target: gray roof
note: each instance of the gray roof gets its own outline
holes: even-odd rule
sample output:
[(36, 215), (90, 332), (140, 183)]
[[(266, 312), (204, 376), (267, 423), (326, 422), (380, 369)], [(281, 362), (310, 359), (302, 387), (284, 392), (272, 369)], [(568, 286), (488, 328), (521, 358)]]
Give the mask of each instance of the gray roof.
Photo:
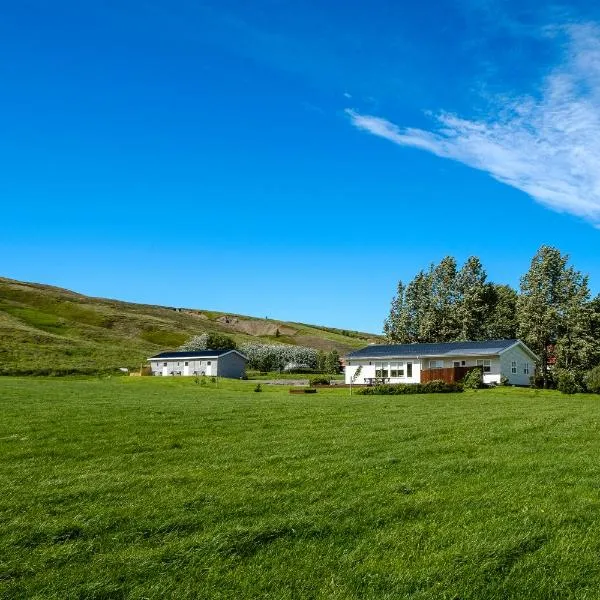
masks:
[(170, 359), (199, 358), (218, 357), (232, 351), (236, 352), (245, 358), (245, 356), (236, 350), (227, 349), (229, 350), (210, 350), (188, 351), (172, 351), (160, 353), (149, 358), (150, 360), (155, 359)]
[(367, 358), (400, 357), (468, 355), (496, 355), (520, 341), (516, 339), (502, 340), (468, 341), (460, 342), (399, 344), (395, 345), (371, 345), (347, 354), (345, 358)]

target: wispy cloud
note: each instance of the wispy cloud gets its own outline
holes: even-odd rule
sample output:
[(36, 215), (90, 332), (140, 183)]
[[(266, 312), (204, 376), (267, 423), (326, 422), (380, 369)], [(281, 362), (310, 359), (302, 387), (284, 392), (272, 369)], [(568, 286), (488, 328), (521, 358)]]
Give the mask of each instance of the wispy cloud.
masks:
[(562, 29), (567, 35), (563, 61), (543, 81), (536, 96), (510, 96), (499, 99), (486, 117), (472, 120), (447, 113), (437, 114), (435, 127), (430, 130), (400, 127), (386, 119), (346, 109), (354, 126), (403, 146), (415, 147), (443, 157), (452, 159), (488, 173), (497, 180), (521, 190), (542, 204), (554, 210), (580, 216), (600, 228), (600, 27), (594, 24), (577, 24)]

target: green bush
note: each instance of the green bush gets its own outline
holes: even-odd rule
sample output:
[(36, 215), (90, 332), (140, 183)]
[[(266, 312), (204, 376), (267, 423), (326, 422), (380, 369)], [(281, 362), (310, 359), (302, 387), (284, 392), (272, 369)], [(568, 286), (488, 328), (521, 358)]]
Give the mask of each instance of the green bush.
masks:
[(310, 386), (321, 385), (330, 385), (330, 379), (326, 377), (316, 377), (312, 378), (308, 381)]
[(588, 392), (600, 394), (600, 365), (588, 371), (585, 375), (584, 379), (586, 387)]
[(437, 393), (449, 393), (462, 392), (464, 388), (462, 384), (458, 383), (449, 383), (439, 380), (435, 380), (427, 383), (403, 384), (385, 384), (368, 387), (357, 390), (357, 394), (366, 395), (397, 395), (414, 394)]
[(465, 376), (462, 382), (465, 389), (479, 389), (483, 387), (483, 373), (480, 368), (476, 368), (469, 371)]
[(565, 370), (557, 371), (557, 389), (564, 394), (576, 394), (585, 391), (581, 374), (575, 371)]
[(254, 389), (254, 392), (262, 392), (262, 388), (260, 383), (258, 383)]

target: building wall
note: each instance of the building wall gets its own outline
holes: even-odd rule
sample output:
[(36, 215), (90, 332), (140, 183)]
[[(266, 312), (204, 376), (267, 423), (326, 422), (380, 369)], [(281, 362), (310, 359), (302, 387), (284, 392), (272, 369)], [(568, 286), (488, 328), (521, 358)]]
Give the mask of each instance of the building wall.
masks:
[[(440, 368), (452, 368), (455, 361), (466, 367), (477, 366), (477, 360), (490, 360), (490, 371), (483, 374), (484, 383), (500, 383), (501, 375), (501, 364), (499, 356), (480, 356), (476, 357), (458, 356), (446, 357), (406, 358), (376, 360), (360, 359), (350, 359), (345, 369), (345, 383), (349, 383), (360, 363), (362, 367), (361, 373), (354, 383), (361, 385), (366, 383), (367, 379), (376, 378), (376, 371), (382, 362), (388, 373), (389, 383), (419, 383), (421, 379), (421, 369), (430, 369), (430, 361), (441, 361)], [(396, 378), (391, 377), (392, 366), (401, 362), (405, 371), (405, 376)], [(406, 377), (406, 365), (409, 361), (413, 363), (413, 378)]]
[(218, 358), (189, 360), (178, 358), (180, 359), (169, 359), (151, 360), (152, 375), (161, 376), (164, 374), (164, 364), (167, 363), (167, 375), (169, 376), (182, 374), (182, 376), (187, 373), (189, 376), (200, 375), (203, 373), (208, 376), (215, 375), (218, 369)]
[(164, 369), (166, 362), (166, 376), (193, 376), (197, 375), (216, 376), (231, 378), (238, 378), (244, 375), (245, 371), (246, 360), (236, 353), (231, 353), (215, 358), (209, 358), (187, 359), (178, 358), (172, 359), (159, 359), (150, 361), (153, 376), (163, 376), (165, 372)]
[(221, 377), (230, 378), (240, 378), (245, 374), (246, 360), (238, 354), (234, 352), (219, 357), (217, 374)]
[[(419, 359), (413, 358), (402, 358), (397, 359), (382, 359), (378, 360), (372, 359), (349, 359), (344, 369), (346, 384), (354, 383), (358, 385), (363, 385), (367, 383), (367, 380), (376, 378), (376, 371), (381, 367), (389, 373), (386, 379), (390, 379), (390, 383), (419, 383), (421, 367)], [(391, 377), (391, 370), (396, 367), (404, 369), (404, 377)], [(362, 369), (360, 374), (356, 380), (352, 382), (351, 380), (360, 364)], [(407, 363), (412, 363), (412, 377), (407, 377)]]
[[(534, 375), (535, 363), (529, 354), (523, 350), (520, 345), (503, 352), (500, 357), (502, 375), (508, 378), (509, 384), (523, 386), (530, 385), (530, 377)], [(513, 374), (513, 360), (516, 364), (515, 367), (517, 372)], [(527, 369), (530, 372), (526, 373)]]

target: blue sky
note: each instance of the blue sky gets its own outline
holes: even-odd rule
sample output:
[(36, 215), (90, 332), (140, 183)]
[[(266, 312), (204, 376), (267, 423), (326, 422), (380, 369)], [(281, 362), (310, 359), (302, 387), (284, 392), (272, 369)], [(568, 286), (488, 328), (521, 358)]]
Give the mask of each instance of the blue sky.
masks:
[(462, 261), (472, 254), (480, 256), (491, 280), (517, 285), (536, 249), (545, 242), (569, 254), (575, 267), (589, 274), (592, 290), (600, 293), (600, 8), (587, 1), (558, 5), (532, 1), (344, 2), (140, 0), (91, 2), (23, 0), (0, 9), (0, 245), (1, 275), (67, 287), (87, 294), (144, 302), (212, 309), (380, 332), (398, 279), (409, 280), (420, 269), (450, 253)]

